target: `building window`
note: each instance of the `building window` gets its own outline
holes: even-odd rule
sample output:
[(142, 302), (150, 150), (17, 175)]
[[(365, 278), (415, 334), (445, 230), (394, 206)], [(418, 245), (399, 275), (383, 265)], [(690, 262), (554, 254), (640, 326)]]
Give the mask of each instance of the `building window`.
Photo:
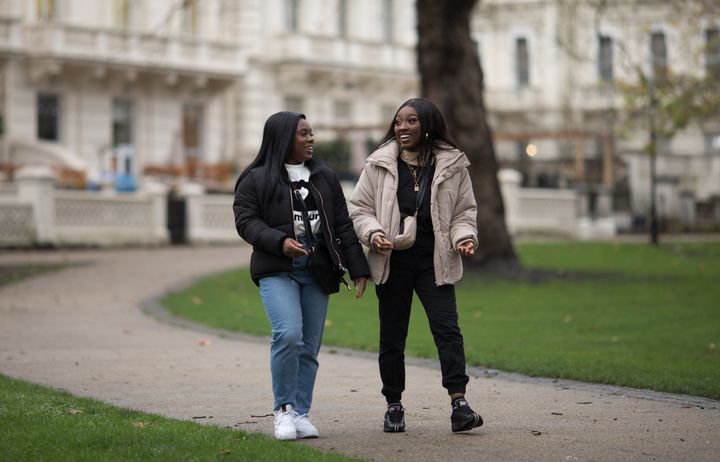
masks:
[(385, 124), (392, 120), (396, 113), (397, 107), (393, 104), (382, 104), (380, 107), (381, 124)]
[(601, 82), (607, 85), (611, 85), (613, 82), (613, 42), (611, 37), (600, 35), (598, 37), (599, 42), (598, 69), (599, 77)]
[(182, 132), (183, 150), (186, 158), (199, 159), (202, 157), (203, 125), (203, 107), (198, 104), (185, 104), (183, 108)]
[(285, 106), (286, 110), (294, 112), (298, 112), (302, 113), (303, 111), (304, 101), (302, 97), (292, 96), (286, 96), (285, 99)]
[(111, 171), (122, 174), (132, 175), (133, 171), (134, 150), (133, 141), (133, 101), (122, 99), (117, 99), (113, 101), (112, 114), (112, 137), (113, 155)]
[(651, 67), (652, 77), (658, 82), (665, 82), (668, 77), (668, 63), (666, 42), (665, 33), (661, 31), (651, 32)]
[(288, 31), (295, 32), (299, 32), (299, 0), (285, 0), (285, 13), (286, 27)]
[(705, 30), (706, 40), (706, 48), (705, 52), (706, 70), (707, 76), (716, 79), (720, 79), (720, 29), (716, 27)]
[(338, 21), (337, 25), (338, 31), (338, 36), (342, 38), (347, 38), (348, 32), (348, 7), (347, 0), (338, 0)]
[(382, 3), (381, 22), (383, 29), (383, 40), (388, 43), (393, 42), (394, 38), (394, 23), (393, 4), (393, 0), (383, 0)]
[(133, 105), (132, 101), (121, 99), (117, 99), (113, 101), (112, 123), (112, 138), (113, 148), (122, 145), (132, 145), (132, 131), (133, 109)]
[(130, 24), (131, 4), (130, 0), (113, 0), (113, 22), (115, 27), (122, 30), (127, 31), (129, 28)]
[(352, 107), (350, 102), (346, 101), (336, 101), (334, 105), (334, 114), (337, 122), (342, 123), (347, 123), (351, 121), (352, 117)]
[(713, 133), (705, 133), (704, 135), (705, 153), (711, 155), (709, 154), (716, 155), (720, 155), (720, 132), (715, 132)]
[(528, 42), (526, 38), (522, 37), (516, 39), (516, 75), (518, 87), (525, 87), (529, 86), (530, 79), (529, 70), (529, 59)]
[(183, 0), (181, 16), (181, 33), (187, 36), (196, 37), (199, 29), (199, 13), (198, 0)]
[(57, 4), (56, 0), (36, 0), (36, 10), (38, 19), (44, 21), (49, 21), (57, 19)]
[(480, 37), (476, 36), (471, 38), (473, 44), (475, 49), (479, 64), (481, 64), (480, 65), (482, 69), (482, 49)]
[(60, 105), (60, 101), (58, 96), (53, 94), (39, 94), (37, 98), (37, 136), (39, 140), (54, 141), (59, 141)]
[(660, 135), (656, 137), (656, 154), (663, 155), (667, 155), (671, 154), (672, 148), (671, 143), (673, 138), (667, 136)]

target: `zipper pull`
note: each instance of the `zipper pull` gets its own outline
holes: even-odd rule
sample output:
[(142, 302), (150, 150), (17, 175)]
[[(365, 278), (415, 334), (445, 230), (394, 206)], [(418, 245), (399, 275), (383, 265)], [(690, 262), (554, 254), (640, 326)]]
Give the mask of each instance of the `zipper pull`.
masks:
[(341, 279), (342, 283), (344, 284), (348, 291), (351, 291), (351, 289), (349, 285), (344, 276), (342, 276)]

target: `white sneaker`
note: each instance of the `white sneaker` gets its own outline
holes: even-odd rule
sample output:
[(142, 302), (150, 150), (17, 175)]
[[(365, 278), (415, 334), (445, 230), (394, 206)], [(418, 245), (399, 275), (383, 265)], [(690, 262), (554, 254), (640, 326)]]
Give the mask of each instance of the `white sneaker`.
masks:
[(275, 418), (274, 421), (274, 430), (275, 438), (279, 440), (294, 440), (298, 437), (295, 421), (297, 415), (290, 404), (285, 406), (286, 411), (282, 411), (282, 408), (274, 411)]
[(295, 423), (297, 435), (297, 438), (315, 438), (319, 437), (319, 433), (316, 427), (312, 423), (308, 415), (306, 413), (301, 415), (297, 415), (295, 419)]

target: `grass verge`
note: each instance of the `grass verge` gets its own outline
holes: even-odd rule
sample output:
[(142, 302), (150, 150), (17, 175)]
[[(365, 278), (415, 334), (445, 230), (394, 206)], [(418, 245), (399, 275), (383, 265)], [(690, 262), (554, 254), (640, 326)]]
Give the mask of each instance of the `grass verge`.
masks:
[[(597, 243), (525, 244), (518, 249), (528, 273), (542, 276), (505, 279), (468, 272), (457, 286), (458, 309), (468, 363), (535, 376), (556, 377), (689, 394), (720, 399), (720, 350), (720, 242), (653, 247), (649, 245)], [(256, 288), (251, 281), (247, 269), (210, 276), (183, 291), (164, 297), (163, 304), (175, 314), (212, 326), (259, 335), (269, 335), (270, 329)], [(378, 342), (377, 301), (370, 286), (363, 300), (357, 301), (347, 291), (331, 297), (324, 344), (376, 351)], [(436, 357), (437, 353), (420, 303), (415, 299), (406, 352), (409, 356)]]
[(2, 433), (0, 440), (0, 461), (135, 461), (140, 460), (167, 461), (348, 461), (353, 460), (339, 455), (323, 453), (301, 444), (279, 442), (262, 435), (164, 418), (159, 416), (115, 407), (93, 400), (74, 396), (0, 375), (0, 426)]
[(43, 274), (52, 271), (56, 271), (64, 268), (68, 266), (67, 264), (15, 264), (11, 265), (0, 265), (0, 286), (17, 282), (23, 279)]

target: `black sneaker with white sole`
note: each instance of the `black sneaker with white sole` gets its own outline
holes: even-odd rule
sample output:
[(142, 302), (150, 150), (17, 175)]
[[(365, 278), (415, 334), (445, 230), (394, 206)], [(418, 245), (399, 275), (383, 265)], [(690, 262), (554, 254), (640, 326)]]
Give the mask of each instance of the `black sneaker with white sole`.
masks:
[(383, 428), (384, 432), (404, 432), (405, 430), (404, 409), (399, 401), (398, 403), (392, 403), (388, 405), (388, 409), (385, 414)]
[(483, 425), (483, 420), (481, 416), (471, 409), (467, 401), (463, 398), (458, 398), (453, 401), (452, 406), (451, 422), (452, 432), (461, 432), (470, 430)]

